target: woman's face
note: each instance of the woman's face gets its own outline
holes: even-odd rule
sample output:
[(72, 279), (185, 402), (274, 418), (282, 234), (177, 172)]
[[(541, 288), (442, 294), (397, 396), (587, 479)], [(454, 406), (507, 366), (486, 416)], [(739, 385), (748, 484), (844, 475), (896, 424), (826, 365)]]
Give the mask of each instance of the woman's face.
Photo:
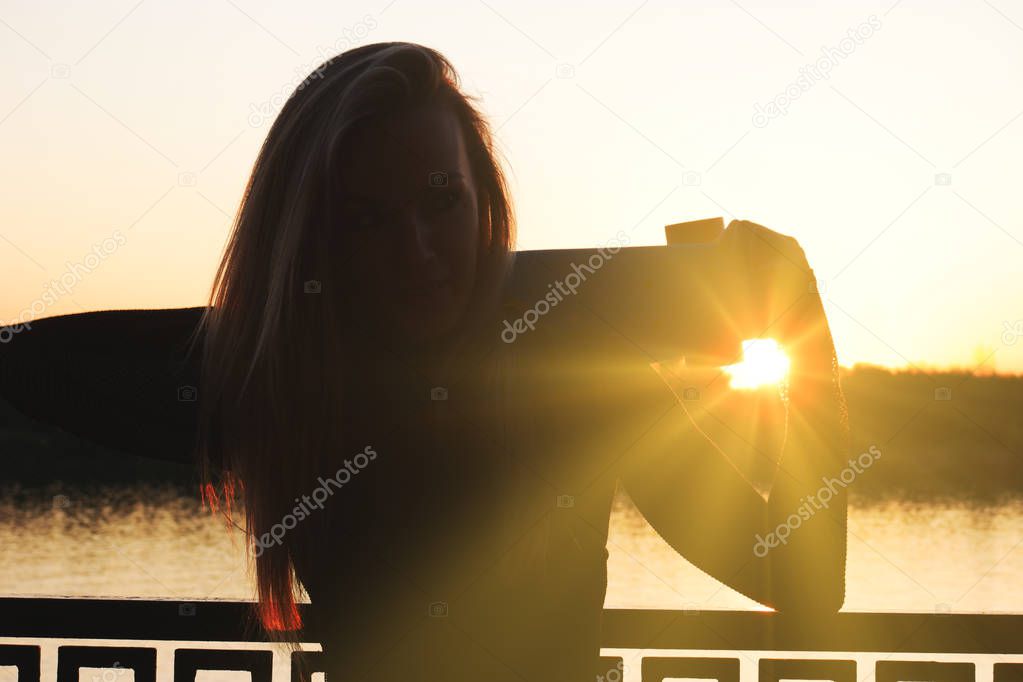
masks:
[(356, 315), (396, 342), (417, 344), (437, 339), (455, 326), (465, 309), (473, 288), (480, 227), (476, 188), (461, 130), (454, 114), (444, 106), (427, 105), (395, 114), (374, 123), (353, 136), (348, 155), (341, 161), (341, 239), (343, 246), (342, 266), (349, 278)]

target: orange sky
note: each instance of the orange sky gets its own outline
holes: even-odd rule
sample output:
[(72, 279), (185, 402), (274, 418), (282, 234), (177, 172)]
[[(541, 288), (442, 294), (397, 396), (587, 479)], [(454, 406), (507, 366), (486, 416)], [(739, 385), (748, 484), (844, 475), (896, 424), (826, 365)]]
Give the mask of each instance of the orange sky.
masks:
[[(1023, 11), (1006, 3), (848, 3), (690, 2), (683, 9), (666, 3), (409, 2), (279, 4), (235, 1), (152, 3), (131, 1), (95, 4), (7, 2), (0, 11), (0, 170), (3, 187), (0, 234), (0, 319), (8, 322), (34, 306), (42, 316), (108, 308), (185, 306), (203, 304), (247, 175), (281, 100), (315, 65), (343, 48), (369, 42), (408, 40), (435, 47), (451, 58), (495, 127), (511, 179), (522, 248), (597, 246), (624, 228), (637, 244), (662, 243), (664, 224), (712, 216), (752, 220), (799, 238), (824, 288), (826, 306), (842, 364), (990, 367), (1023, 372), (1023, 205), (1016, 199), (1023, 180), (1023, 92), (1014, 79), (1023, 69)], [(63, 279), (73, 284), (55, 297), (51, 283)]]

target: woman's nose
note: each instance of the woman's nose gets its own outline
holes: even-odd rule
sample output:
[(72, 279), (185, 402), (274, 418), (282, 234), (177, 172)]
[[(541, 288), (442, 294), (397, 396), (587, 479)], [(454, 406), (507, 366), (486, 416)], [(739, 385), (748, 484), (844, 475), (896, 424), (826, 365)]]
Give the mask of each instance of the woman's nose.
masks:
[(400, 256), (403, 262), (416, 273), (421, 273), (425, 276), (429, 274), (426, 270), (436, 266), (437, 255), (434, 249), (433, 238), (433, 231), (429, 221), (425, 219), (415, 207), (408, 207), (399, 214), (398, 236)]

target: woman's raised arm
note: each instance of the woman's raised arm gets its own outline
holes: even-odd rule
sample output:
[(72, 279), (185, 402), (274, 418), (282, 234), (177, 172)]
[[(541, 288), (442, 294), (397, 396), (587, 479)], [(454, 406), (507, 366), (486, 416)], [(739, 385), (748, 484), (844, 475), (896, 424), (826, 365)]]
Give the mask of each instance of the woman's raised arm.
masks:
[(812, 286), (813, 274), (794, 240), (749, 223), (736, 247), (749, 250), (752, 268), (758, 260), (783, 258), (780, 272), (765, 268), (764, 275), (778, 286), (763, 289), (774, 302), (764, 300), (767, 324), (752, 335), (776, 335), (791, 357), (784, 449), (766, 501), (720, 449), (706, 437), (679, 404), (663, 417), (638, 442), (621, 472), (624, 485), (643, 514), (668, 543), (693, 563), (744, 595), (778, 610), (832, 612), (841, 609), (845, 594), (847, 469), (850, 465), (845, 403), (839, 385), (833, 344), (820, 299)]
[(200, 320), (204, 307), (169, 309), (99, 311), (42, 318), (7, 330), (0, 345), (0, 397), (20, 412), (40, 422), (52, 425), (101, 445), (126, 453), (186, 463), (192, 463), (196, 430), (201, 343), (189, 354), (189, 341)]

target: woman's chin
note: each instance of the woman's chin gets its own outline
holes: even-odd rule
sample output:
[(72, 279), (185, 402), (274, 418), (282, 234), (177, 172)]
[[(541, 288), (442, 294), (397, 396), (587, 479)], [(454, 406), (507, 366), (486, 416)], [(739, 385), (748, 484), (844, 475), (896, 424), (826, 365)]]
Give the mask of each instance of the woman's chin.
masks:
[(368, 327), (373, 330), (371, 343), (378, 343), (389, 348), (416, 351), (439, 350), (457, 331), (466, 309), (466, 301), (448, 299), (442, 301), (438, 300), (418, 302), (406, 301), (371, 313)]
[(450, 311), (438, 312), (423, 308), (418, 310), (409, 311), (400, 318), (394, 326), (395, 330), (393, 336), (399, 345), (419, 347), (426, 347), (436, 345), (449, 337), (457, 325), (458, 315)]

